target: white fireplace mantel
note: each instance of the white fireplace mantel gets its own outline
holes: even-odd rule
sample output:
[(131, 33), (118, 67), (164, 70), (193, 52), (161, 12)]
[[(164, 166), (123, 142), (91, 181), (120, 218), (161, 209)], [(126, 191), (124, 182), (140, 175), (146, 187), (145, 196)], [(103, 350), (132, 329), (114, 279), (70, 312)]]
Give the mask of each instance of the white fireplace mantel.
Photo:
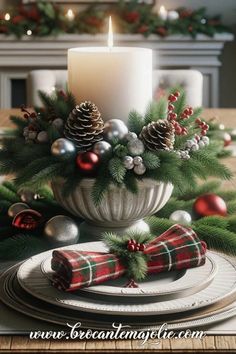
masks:
[[(196, 39), (187, 36), (177, 35), (164, 38), (153, 35), (145, 39), (142, 35), (116, 35), (115, 38), (116, 45), (145, 47), (153, 49), (154, 67), (158, 67), (168, 69), (180, 69), (187, 68), (196, 69), (202, 72), (204, 77), (204, 107), (218, 107), (219, 68), (221, 64), (219, 57), (222, 52), (225, 42), (233, 40), (233, 35), (226, 33), (216, 35), (212, 38), (204, 35), (198, 35)], [(0, 106), (3, 108), (9, 108), (11, 104), (9, 100), (9, 93), (6, 92), (6, 87), (10, 87), (10, 83), (6, 83), (13, 78), (26, 78), (28, 71), (38, 68), (65, 68), (67, 64), (67, 52), (68, 48), (80, 46), (102, 46), (106, 45), (107, 35), (72, 35), (61, 35), (57, 37), (38, 38), (26, 37), (20, 40), (10, 37), (0, 35)]]

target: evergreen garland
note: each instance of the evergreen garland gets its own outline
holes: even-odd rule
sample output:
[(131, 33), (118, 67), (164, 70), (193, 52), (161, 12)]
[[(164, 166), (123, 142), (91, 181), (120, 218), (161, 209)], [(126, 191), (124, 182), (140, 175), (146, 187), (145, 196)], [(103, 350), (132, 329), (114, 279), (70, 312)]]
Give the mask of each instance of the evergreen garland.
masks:
[(122, 0), (115, 4), (109, 5), (93, 4), (75, 14), (74, 20), (68, 20), (65, 15), (64, 8), (49, 1), (38, 1), (34, 4), (23, 5), (21, 2), (19, 6), (9, 10), (11, 17), (9, 21), (5, 20), (4, 16), (0, 14), (0, 33), (7, 35), (15, 35), (18, 39), (27, 34), (27, 30), (31, 30), (31, 35), (36, 37), (55, 36), (61, 33), (85, 33), (94, 34), (107, 32), (107, 18), (111, 13), (116, 24), (116, 31), (119, 33), (130, 33), (134, 34), (138, 33), (147, 37), (151, 34), (159, 35), (163, 37), (174, 34), (188, 35), (194, 38), (200, 33), (213, 37), (215, 33), (231, 32), (230, 28), (221, 23), (220, 16), (208, 17), (205, 8), (200, 8), (196, 10), (189, 10), (185, 8), (179, 8), (177, 11), (179, 18), (175, 20), (163, 20), (158, 14), (158, 10), (151, 5), (137, 0), (133, 0), (128, 2)]

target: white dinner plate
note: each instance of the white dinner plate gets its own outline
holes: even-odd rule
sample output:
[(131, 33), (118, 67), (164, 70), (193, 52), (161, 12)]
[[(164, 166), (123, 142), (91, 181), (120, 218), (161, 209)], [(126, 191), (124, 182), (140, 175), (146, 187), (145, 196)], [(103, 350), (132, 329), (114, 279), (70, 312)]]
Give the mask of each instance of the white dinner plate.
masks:
[(168, 330), (179, 330), (193, 327), (196, 329), (201, 326), (206, 326), (230, 318), (236, 314), (236, 303), (234, 299), (228, 297), (225, 302), (213, 305), (201, 310), (187, 312), (184, 314), (180, 313), (172, 318), (165, 315), (164, 320), (158, 316), (148, 316), (141, 321), (135, 317), (130, 317), (122, 318), (111, 316), (98, 316), (88, 313), (79, 312), (61, 308), (58, 312), (58, 307), (39, 300), (26, 293), (19, 285), (16, 277), (17, 267), (15, 266), (4, 273), (0, 278), (0, 298), (9, 307), (30, 317), (61, 325), (65, 327), (65, 323), (73, 324), (81, 321), (81, 328), (98, 329), (103, 330), (110, 329), (113, 322), (131, 326), (136, 330), (158, 330), (164, 322), (168, 324)]
[[(81, 292), (102, 296), (119, 296), (121, 301), (126, 297), (154, 297), (167, 300), (192, 294), (206, 287), (213, 279), (217, 271), (217, 265), (210, 256), (208, 256), (204, 265), (200, 267), (191, 268), (186, 270), (179, 270), (151, 275), (147, 277), (145, 281), (139, 283), (139, 288), (128, 288), (124, 286), (128, 283), (128, 279), (124, 276), (118, 279), (112, 280), (100, 285), (92, 286), (80, 289), (80, 294)], [(70, 246), (70, 249), (77, 250), (105, 252), (107, 250), (102, 242), (94, 242), (89, 244), (81, 244)], [(41, 267), (43, 274), (51, 280), (52, 279), (53, 271), (51, 267), (51, 262), (52, 256), (50, 251), (48, 257), (41, 262)], [(28, 263), (30, 263), (29, 267), (31, 267), (34, 259)]]

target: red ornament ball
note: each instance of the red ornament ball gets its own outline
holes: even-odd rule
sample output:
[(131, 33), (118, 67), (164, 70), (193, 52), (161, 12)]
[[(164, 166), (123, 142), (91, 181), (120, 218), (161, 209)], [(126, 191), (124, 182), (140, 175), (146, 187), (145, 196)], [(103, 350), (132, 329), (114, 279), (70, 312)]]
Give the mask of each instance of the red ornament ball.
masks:
[(211, 193), (210, 193), (198, 197), (194, 203), (193, 208), (194, 211), (198, 216), (203, 217), (215, 215), (224, 216), (228, 215), (227, 214), (227, 207), (225, 202), (222, 198), (215, 194)]
[(79, 153), (76, 160), (77, 167), (83, 172), (87, 174), (89, 174), (95, 171), (99, 164), (100, 160), (99, 156), (93, 152), (89, 151), (87, 152)]
[(28, 209), (20, 211), (16, 216), (15, 216), (11, 225), (19, 229), (29, 230), (33, 230), (40, 226), (40, 225), (42, 222), (42, 215), (38, 212), (32, 209)]
[(225, 132), (224, 131), (223, 137), (224, 143), (224, 147), (229, 146), (231, 144), (232, 140), (231, 135), (229, 133)]

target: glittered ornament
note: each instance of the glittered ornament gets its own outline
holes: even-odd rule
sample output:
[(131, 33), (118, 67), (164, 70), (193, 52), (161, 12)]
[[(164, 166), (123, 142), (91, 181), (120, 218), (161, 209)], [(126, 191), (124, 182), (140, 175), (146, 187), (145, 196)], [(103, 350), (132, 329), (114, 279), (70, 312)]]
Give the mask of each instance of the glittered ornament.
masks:
[(139, 139), (135, 139), (130, 141), (129, 142), (127, 145), (128, 150), (130, 154), (135, 156), (140, 155), (142, 155), (144, 153), (145, 149), (143, 142)]
[(129, 132), (125, 135), (125, 139), (128, 141), (134, 140), (137, 139), (137, 134), (133, 132)]
[(134, 164), (133, 157), (129, 156), (125, 156), (123, 160), (124, 167), (129, 170), (130, 170), (134, 168)]
[(134, 172), (138, 175), (142, 175), (146, 172), (146, 168), (144, 164), (141, 163), (141, 164), (135, 166), (134, 168)]
[(79, 170), (86, 174), (90, 174), (94, 172), (97, 168), (100, 162), (100, 159), (98, 155), (93, 152), (89, 151), (87, 152), (79, 153), (76, 160), (77, 168), (78, 166)]
[(77, 225), (74, 221), (74, 220), (69, 217), (63, 215), (59, 215), (50, 219), (46, 224), (44, 228), (44, 236), (49, 242), (57, 245), (60, 246), (68, 245), (77, 243), (79, 238), (79, 230)]
[(28, 209), (29, 209), (29, 206), (25, 203), (17, 202), (19, 203), (15, 203), (10, 206), (8, 210), (8, 216), (12, 218), (16, 216), (17, 214), (23, 210)]
[(116, 139), (120, 140), (124, 138), (128, 132), (128, 128), (127, 127), (123, 121), (118, 119), (112, 119), (108, 121), (107, 121), (104, 126), (103, 137), (104, 135), (104, 140), (111, 142), (115, 139)]
[(42, 131), (38, 133), (37, 137), (37, 141), (40, 143), (45, 143), (49, 141), (49, 137), (47, 132), (46, 131)]
[(143, 163), (143, 160), (141, 156), (135, 156), (133, 159), (134, 166), (135, 165), (139, 165)]
[(62, 138), (60, 138), (56, 140), (52, 143), (51, 150), (52, 155), (61, 159), (69, 159), (74, 157), (76, 153), (76, 149), (74, 144), (70, 141), (68, 139)]
[(215, 194), (211, 193), (210, 193), (198, 197), (195, 201), (193, 207), (194, 212), (199, 216), (202, 217), (210, 216), (214, 215), (225, 216), (227, 215), (227, 207), (225, 201), (219, 196)]
[(26, 209), (21, 211), (16, 215), (15, 216), (11, 225), (19, 229), (28, 230), (33, 230), (40, 226), (40, 225), (42, 222), (42, 215), (38, 212), (32, 209)]
[(112, 152), (112, 145), (105, 141), (101, 141), (96, 143), (93, 146), (93, 152), (99, 156), (99, 157), (103, 158), (105, 156), (111, 156)]
[(53, 120), (52, 124), (55, 128), (59, 130), (63, 128), (64, 124), (64, 123), (63, 119), (59, 118), (57, 118)]
[(170, 215), (169, 219), (174, 222), (187, 225), (190, 225), (192, 221), (191, 215), (187, 212), (183, 210), (176, 210)]

